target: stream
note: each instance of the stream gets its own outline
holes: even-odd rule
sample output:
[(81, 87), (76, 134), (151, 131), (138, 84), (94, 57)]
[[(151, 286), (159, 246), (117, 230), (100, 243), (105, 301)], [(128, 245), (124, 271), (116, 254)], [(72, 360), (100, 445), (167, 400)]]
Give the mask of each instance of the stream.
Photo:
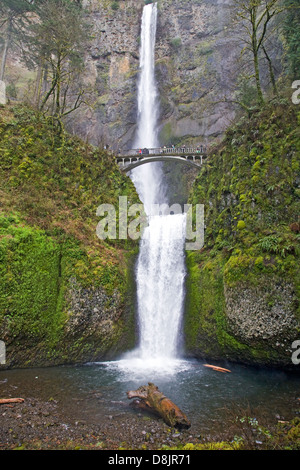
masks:
[[(121, 418), (126, 423), (126, 418), (141, 413), (132, 406), (125, 393), (151, 381), (155, 383), (164, 394), (170, 398), (184, 411), (191, 422), (191, 431), (213, 435), (226, 433), (234, 416), (250, 416), (271, 425), (280, 420), (288, 420), (295, 417), (299, 408), (300, 388), (300, 375), (280, 371), (226, 363), (225, 367), (232, 372), (222, 373), (205, 367), (203, 362), (195, 360), (177, 360), (173, 370), (158, 371), (147, 369), (137, 368), (135, 372), (129, 368), (126, 360), (108, 362), (93, 363), (77, 366), (68, 366), (0, 371), (0, 390), (2, 397), (5, 389), (11, 396), (32, 397), (43, 401), (52, 400), (58, 401), (66, 416), (77, 420), (82, 419), (89, 423), (101, 425), (105, 420), (115, 417)], [(143, 411), (142, 416), (148, 416)]]

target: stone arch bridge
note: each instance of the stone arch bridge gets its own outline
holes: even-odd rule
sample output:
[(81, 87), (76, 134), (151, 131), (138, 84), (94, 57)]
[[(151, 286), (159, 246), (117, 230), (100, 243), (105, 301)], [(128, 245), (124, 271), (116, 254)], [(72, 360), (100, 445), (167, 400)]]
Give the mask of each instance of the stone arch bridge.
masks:
[(131, 149), (123, 153), (119, 153), (116, 157), (117, 162), (121, 170), (125, 172), (128, 172), (141, 165), (152, 162), (161, 161), (174, 161), (195, 167), (200, 169), (207, 154), (206, 146), (201, 145), (197, 148), (175, 147), (163, 147), (155, 148)]

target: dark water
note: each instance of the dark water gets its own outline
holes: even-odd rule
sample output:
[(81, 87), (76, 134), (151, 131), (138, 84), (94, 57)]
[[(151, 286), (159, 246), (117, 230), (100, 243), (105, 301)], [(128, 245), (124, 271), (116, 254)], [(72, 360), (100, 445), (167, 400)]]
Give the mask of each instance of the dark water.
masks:
[(222, 373), (206, 368), (200, 361), (183, 361), (177, 371), (162, 372), (137, 370), (131, 372), (129, 367), (120, 367), (120, 363), (94, 363), (81, 366), (67, 366), (18, 370), (0, 371), (0, 391), (1, 397), (9, 392), (11, 396), (33, 397), (47, 400), (52, 399), (58, 400), (67, 415), (93, 423), (99, 423), (109, 416), (128, 416), (128, 413), (137, 413), (130, 405), (131, 401), (127, 399), (126, 391), (134, 389), (151, 381), (155, 383), (165, 395), (172, 399), (188, 416), (193, 426), (198, 427), (204, 432), (226, 431), (231, 417), (251, 411), (251, 416), (260, 419), (264, 417), (269, 423), (294, 418), (299, 408), (300, 388), (300, 374), (291, 374), (275, 370), (266, 370), (237, 365), (229, 365), (230, 373)]

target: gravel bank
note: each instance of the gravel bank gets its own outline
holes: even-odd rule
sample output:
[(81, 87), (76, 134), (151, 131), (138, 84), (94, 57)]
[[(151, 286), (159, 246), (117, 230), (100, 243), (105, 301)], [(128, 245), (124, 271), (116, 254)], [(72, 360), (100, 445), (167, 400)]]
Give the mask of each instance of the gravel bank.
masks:
[(124, 421), (124, 416), (104, 416), (101, 424), (92, 424), (67, 416), (56, 400), (44, 401), (34, 398), (25, 398), (24, 403), (5, 404), (0, 405), (0, 450), (17, 449), (106, 449), (111, 450), (123, 448), (128, 449), (141, 449), (156, 450), (166, 446), (173, 446), (188, 442), (195, 443), (200, 442), (199, 431), (190, 429), (181, 432), (168, 426), (158, 417), (143, 413), (136, 413), (136, 415), (129, 415)]

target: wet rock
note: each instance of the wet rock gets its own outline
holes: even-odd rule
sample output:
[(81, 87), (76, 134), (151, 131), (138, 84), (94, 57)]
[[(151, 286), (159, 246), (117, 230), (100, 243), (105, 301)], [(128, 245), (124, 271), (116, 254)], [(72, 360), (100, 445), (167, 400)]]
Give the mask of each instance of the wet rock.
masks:
[(262, 279), (258, 286), (247, 286), (239, 284), (235, 287), (231, 287), (225, 286), (226, 309), (229, 328), (236, 338), (240, 339), (243, 343), (254, 346), (257, 342), (262, 341), (271, 348), (276, 347), (277, 350), (282, 350), (283, 354), (287, 352), (289, 359), (292, 352), (291, 346), (293, 339), (297, 334), (298, 322), (293, 313), (295, 300), (295, 293), (292, 285), (282, 281), (274, 277), (264, 280)]

